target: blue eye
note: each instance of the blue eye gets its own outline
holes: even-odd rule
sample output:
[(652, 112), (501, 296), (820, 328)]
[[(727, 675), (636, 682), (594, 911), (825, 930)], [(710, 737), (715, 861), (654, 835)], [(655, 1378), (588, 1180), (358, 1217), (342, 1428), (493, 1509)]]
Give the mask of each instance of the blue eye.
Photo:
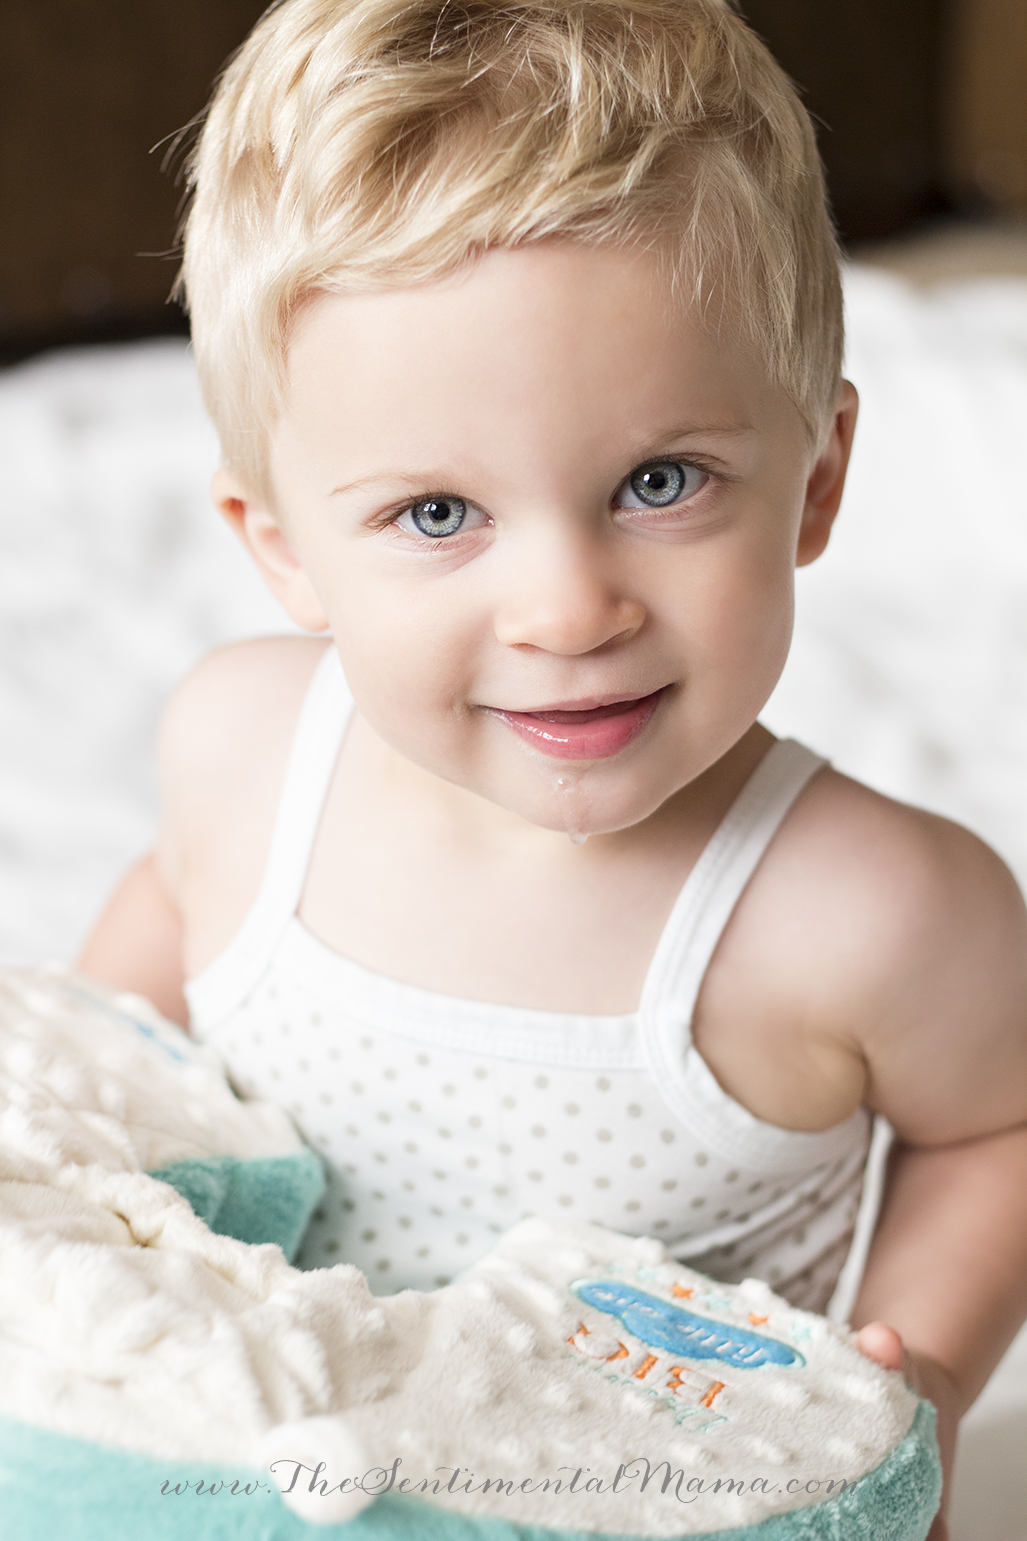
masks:
[(647, 463), (635, 469), (618, 490), (615, 500), (617, 506), (623, 508), (665, 508), (697, 492), (708, 479), (708, 475), (695, 466), (668, 460), (660, 460)]
[(467, 505), (463, 499), (455, 496), (426, 497), (417, 502), (401, 516), (397, 523), (411, 533), (416, 533), (433, 538), (450, 536), (458, 532), (464, 524), (467, 516)]

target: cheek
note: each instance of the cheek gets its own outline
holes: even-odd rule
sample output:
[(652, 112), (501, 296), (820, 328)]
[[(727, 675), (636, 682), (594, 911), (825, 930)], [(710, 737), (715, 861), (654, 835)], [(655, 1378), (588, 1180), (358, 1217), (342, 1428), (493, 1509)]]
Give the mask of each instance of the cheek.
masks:
[(680, 606), (681, 628), (685, 635), (688, 667), (695, 685), (704, 674), (714, 692), (732, 687), (731, 694), (756, 703), (752, 710), (759, 710), (783, 667), (791, 637), (793, 621), (793, 571), (786, 542), (741, 542), (718, 553), (705, 569), (692, 575), (687, 599)]
[(355, 586), (333, 606), (332, 629), (350, 687), (363, 715), (380, 736), (414, 759), (437, 756), (462, 731), (463, 721), (461, 707), (470, 690), (477, 650), (465, 634), (453, 607), (443, 607), (428, 596), (371, 582)]

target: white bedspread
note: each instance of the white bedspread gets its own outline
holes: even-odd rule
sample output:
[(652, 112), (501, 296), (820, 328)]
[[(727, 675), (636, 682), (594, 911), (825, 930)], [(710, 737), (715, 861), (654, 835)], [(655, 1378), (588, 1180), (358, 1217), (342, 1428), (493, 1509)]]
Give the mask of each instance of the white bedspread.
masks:
[[(238, 636), (289, 628), (208, 506), (206, 487), (218, 451), (200, 406), (188, 350), (174, 341), (53, 354), (0, 374), (0, 963), (70, 957), (119, 872), (148, 846), (155, 818), (151, 742), (162, 699), (174, 681), (208, 648)], [(855, 269), (848, 274), (849, 371), (864, 398), (851, 478), (837, 532), (825, 557), (799, 577), (796, 641), (791, 662), (764, 716), (771, 728), (800, 737), (873, 786), (960, 819), (993, 843), (1027, 884), (1027, 488), (1021, 449), (1027, 416), (1027, 282), (990, 279), (919, 292), (881, 273)], [(1026, 1541), (1027, 1337), (1022, 1336), (965, 1426), (953, 1541)]]

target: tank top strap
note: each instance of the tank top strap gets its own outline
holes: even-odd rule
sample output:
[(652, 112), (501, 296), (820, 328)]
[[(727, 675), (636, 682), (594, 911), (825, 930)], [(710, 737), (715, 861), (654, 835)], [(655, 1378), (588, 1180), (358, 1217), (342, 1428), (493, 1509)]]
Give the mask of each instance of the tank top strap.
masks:
[(269, 964), (279, 939), (294, 916), (300, 900), (322, 812), (353, 705), (334, 644), (329, 646), (316, 666), (308, 684), (289, 753), (264, 872), (256, 899), (232, 941), (204, 972), (187, 984), (185, 994), (195, 1015), (207, 1022), (219, 1020), (238, 1005)]
[(669, 1100), (693, 1121), (700, 1112), (686, 1084), (695, 1071), (712, 1078), (692, 1048), (691, 1027), (695, 1005), (708, 965), (739, 898), (796, 798), (826, 761), (794, 740), (780, 740), (773, 745), (747, 781), (686, 880), (668, 920), (648, 971), (641, 999), (640, 1016), (649, 1067)]
[(353, 704), (344, 680), (340, 660), (334, 645), (330, 645), (316, 666), (308, 686), (290, 750), (271, 839), (267, 863), (255, 907), (265, 910), (276, 936), (295, 913), (300, 900), (321, 816)]

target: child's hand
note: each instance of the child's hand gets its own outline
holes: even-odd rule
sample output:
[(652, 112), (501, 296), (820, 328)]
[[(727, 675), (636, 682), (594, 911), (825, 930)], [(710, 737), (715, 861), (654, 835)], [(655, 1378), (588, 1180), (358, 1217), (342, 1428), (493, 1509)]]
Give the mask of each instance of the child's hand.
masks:
[(857, 1337), (857, 1346), (862, 1353), (887, 1369), (901, 1370), (911, 1388), (934, 1405), (937, 1415), (937, 1436), (942, 1462), (944, 1484), (941, 1505), (925, 1541), (948, 1541), (949, 1535), (946, 1518), (951, 1474), (961, 1407), (958, 1391), (950, 1376), (937, 1361), (924, 1354), (906, 1350), (899, 1333), (882, 1322), (871, 1322), (861, 1329)]

